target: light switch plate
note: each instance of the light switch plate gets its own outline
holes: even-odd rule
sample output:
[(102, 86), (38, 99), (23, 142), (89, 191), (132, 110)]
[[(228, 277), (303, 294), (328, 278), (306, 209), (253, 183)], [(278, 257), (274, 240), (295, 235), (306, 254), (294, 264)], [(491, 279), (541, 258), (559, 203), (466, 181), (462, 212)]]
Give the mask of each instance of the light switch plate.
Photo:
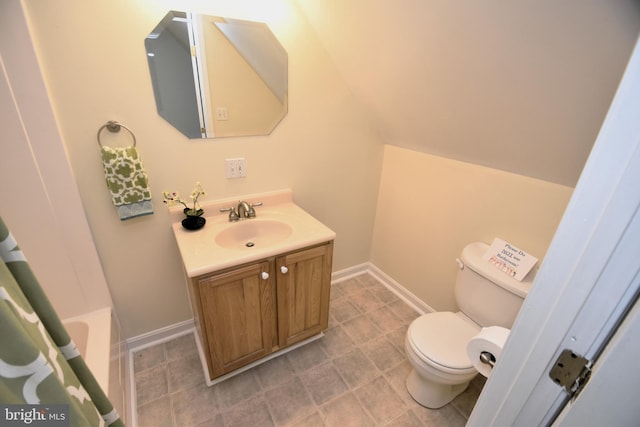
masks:
[(228, 119), (228, 112), (227, 107), (217, 107), (216, 110), (216, 120), (221, 121), (227, 121)]
[(245, 158), (233, 158), (225, 160), (226, 164), (226, 178), (240, 178), (246, 176), (246, 162)]

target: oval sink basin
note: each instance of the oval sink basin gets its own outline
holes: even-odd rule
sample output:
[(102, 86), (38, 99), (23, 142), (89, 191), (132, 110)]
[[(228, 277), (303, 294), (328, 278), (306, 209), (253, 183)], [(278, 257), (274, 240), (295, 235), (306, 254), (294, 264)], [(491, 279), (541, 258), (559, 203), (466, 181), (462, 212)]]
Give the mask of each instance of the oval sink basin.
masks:
[(263, 247), (275, 244), (288, 238), (292, 232), (292, 227), (286, 223), (274, 220), (249, 219), (233, 224), (229, 227), (219, 232), (215, 237), (215, 243), (224, 248), (233, 249), (249, 249), (255, 247)]

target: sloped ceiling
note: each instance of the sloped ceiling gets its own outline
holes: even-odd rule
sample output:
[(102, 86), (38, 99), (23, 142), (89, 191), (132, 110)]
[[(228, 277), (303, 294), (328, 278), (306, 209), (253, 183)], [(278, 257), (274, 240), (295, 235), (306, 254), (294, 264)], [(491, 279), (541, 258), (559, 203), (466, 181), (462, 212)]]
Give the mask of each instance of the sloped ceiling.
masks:
[(513, 172), (569, 186), (574, 186), (595, 140), (640, 31), (640, 0), (489, 1), (461, 0), (297, 0), (298, 4), (355, 94), (369, 113), (382, 138), (386, 143)]

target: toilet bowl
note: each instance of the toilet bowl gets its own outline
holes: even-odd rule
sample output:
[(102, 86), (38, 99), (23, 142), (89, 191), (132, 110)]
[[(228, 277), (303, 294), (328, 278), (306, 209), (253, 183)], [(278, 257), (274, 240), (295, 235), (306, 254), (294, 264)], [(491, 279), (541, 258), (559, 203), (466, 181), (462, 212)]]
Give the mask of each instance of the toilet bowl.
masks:
[(485, 327), (492, 326), (511, 327), (535, 277), (534, 269), (521, 281), (516, 280), (488, 263), (485, 254), (490, 246), (482, 242), (473, 242), (463, 248), (461, 259), (456, 260), (459, 268), (454, 287), (455, 299), (461, 311), (457, 312), (439, 312), (422, 315), (413, 321), (407, 331), (405, 342), (405, 352), (408, 360), (413, 368), (406, 380), (407, 389), (412, 397), (423, 406), (434, 409), (444, 406), (465, 390), (478, 372), (473, 366), (467, 355), (467, 343)]
[(469, 383), (478, 373), (468, 358), (466, 350), (467, 343), (480, 331), (480, 327), (464, 317), (461, 313), (443, 312), (437, 312), (423, 315), (413, 321), (408, 330), (405, 341), (405, 351), (407, 358), (413, 369), (407, 378), (406, 383), (407, 389), (414, 400), (423, 406), (434, 409), (439, 408), (447, 404), (468, 387)]

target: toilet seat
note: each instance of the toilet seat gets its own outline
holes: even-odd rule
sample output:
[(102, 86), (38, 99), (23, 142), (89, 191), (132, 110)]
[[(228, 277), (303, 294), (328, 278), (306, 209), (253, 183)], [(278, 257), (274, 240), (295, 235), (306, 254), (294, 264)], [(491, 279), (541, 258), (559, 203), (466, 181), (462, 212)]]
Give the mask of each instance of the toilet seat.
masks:
[(429, 364), (446, 372), (462, 374), (472, 373), (476, 371), (468, 358), (466, 347), (468, 342), (480, 331), (480, 327), (474, 325), (452, 312), (436, 312), (423, 315), (413, 321), (408, 330), (407, 334), (408, 342), (415, 351), (416, 355)]

